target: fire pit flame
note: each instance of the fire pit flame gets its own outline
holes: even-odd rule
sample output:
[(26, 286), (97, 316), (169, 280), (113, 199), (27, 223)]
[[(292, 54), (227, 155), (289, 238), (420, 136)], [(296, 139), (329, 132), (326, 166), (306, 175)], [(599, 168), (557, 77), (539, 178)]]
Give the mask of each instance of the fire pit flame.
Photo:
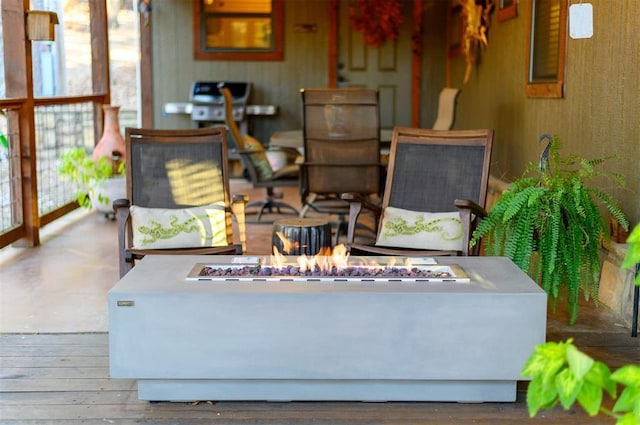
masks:
[[(352, 258), (344, 245), (340, 244), (333, 249), (327, 248), (312, 256), (301, 255), (293, 259), (284, 255), (275, 247), (269, 261), (265, 258), (251, 260), (247, 263), (238, 262), (241, 266), (223, 265), (219, 266), (199, 264), (194, 267), (188, 278), (196, 280), (236, 281), (240, 278), (252, 281), (300, 281), (311, 282), (315, 281), (358, 282), (386, 281), (395, 282), (470, 281), (457, 265), (439, 266), (424, 259), (419, 261), (417, 266), (413, 266), (410, 259), (406, 258), (403, 265), (396, 265), (397, 259), (393, 257), (387, 257), (387, 264), (381, 265), (372, 258), (360, 257)], [(294, 244), (289, 243), (283, 236), (279, 235), (286, 250), (292, 248)]]
[[(295, 241), (291, 241), (281, 232), (276, 232), (276, 236), (279, 238), (282, 243), (283, 249), (284, 254), (289, 254), (293, 250), (298, 249), (300, 246), (299, 242)], [(277, 251), (277, 247), (273, 247), (274, 254), (275, 256)]]
[[(305, 272), (318, 269), (324, 272), (328, 272), (335, 269), (340, 270), (348, 268), (349, 254), (344, 244), (339, 244), (332, 251), (331, 248), (322, 248), (318, 254), (312, 256), (300, 255), (296, 259), (300, 272)], [(276, 267), (283, 267), (286, 262), (286, 258), (274, 245), (271, 260), (271, 264)], [(285, 238), (279, 231), (277, 235), (281, 240), (283, 244), (283, 250), (286, 255), (291, 249), (297, 248), (297, 243), (292, 243)]]
[[(304, 273), (310, 271), (317, 269), (325, 273), (335, 270), (341, 271), (354, 265), (349, 263), (350, 255), (344, 244), (339, 244), (332, 249), (327, 247), (322, 249), (314, 256), (300, 255), (296, 259), (300, 272)], [(280, 232), (276, 232), (277, 236), (282, 242), (284, 254), (280, 252), (276, 246), (273, 247), (273, 252), (271, 258), (271, 264), (275, 267), (283, 267), (287, 261), (285, 255), (289, 253), (292, 249), (298, 249), (299, 243), (290, 241)], [(383, 266), (374, 261), (366, 262), (360, 262), (359, 267), (364, 267), (377, 269), (382, 268), (394, 268), (396, 261), (395, 257), (390, 257), (388, 263)], [(406, 258), (404, 264), (404, 268), (411, 269), (412, 265), (410, 258)]]

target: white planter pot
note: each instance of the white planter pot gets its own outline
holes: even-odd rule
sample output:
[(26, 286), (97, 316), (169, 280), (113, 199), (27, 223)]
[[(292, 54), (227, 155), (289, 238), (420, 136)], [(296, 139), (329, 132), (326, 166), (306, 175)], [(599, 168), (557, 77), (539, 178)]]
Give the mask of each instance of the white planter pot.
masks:
[(103, 181), (96, 185), (91, 194), (92, 205), (97, 211), (105, 213), (112, 213), (113, 209), (112, 204), (115, 199), (126, 198), (126, 178), (123, 176), (118, 176)]

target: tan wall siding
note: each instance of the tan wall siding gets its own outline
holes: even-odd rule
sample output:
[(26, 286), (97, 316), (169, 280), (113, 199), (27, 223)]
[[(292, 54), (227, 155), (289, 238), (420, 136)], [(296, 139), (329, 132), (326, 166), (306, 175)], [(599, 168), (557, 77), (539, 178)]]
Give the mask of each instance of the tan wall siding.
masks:
[[(273, 118), (257, 118), (253, 120), (253, 134), (265, 142), (274, 131), (300, 128), (301, 110), (299, 89), (303, 87), (324, 87), (328, 85), (328, 0), (285, 0), (285, 56), (283, 61), (247, 62), (223, 61), (197, 61), (193, 60), (192, 15), (192, 0), (172, 0), (154, 3), (152, 20), (154, 91), (154, 124), (160, 128), (182, 128), (192, 126), (188, 116), (163, 115), (163, 105), (167, 102), (186, 101), (192, 82), (196, 80), (242, 80), (251, 81), (253, 85), (251, 102), (258, 104), (274, 104), (279, 106), (280, 114)], [(425, 0), (424, 13), (424, 29), (423, 71), (421, 91), (422, 98), (420, 120), (422, 126), (430, 126), (436, 118), (437, 97), (445, 81), (445, 32), (446, 1), (438, 0)], [(317, 24), (317, 33), (296, 33), (293, 28), (297, 24)], [(404, 11), (410, 13), (412, 0), (405, 0)], [(407, 17), (405, 24), (411, 28), (412, 21)], [(407, 78), (411, 78), (411, 69), (406, 69)], [(411, 99), (406, 99), (407, 107), (411, 108)]]
[(446, 46), (446, 24), (447, 2), (439, 0), (426, 0), (423, 7), (423, 42), (422, 63), (421, 107), (420, 122), (422, 127), (430, 128), (436, 120), (439, 93), (446, 85), (446, 74), (445, 69), (447, 53)]
[[(616, 154), (621, 158), (606, 163), (607, 169), (623, 173), (628, 181), (628, 189), (620, 189), (606, 182), (599, 182), (599, 186), (616, 197), (633, 223), (640, 221), (640, 44), (637, 40), (636, 27), (637, 0), (593, 0), (594, 20), (594, 37), (589, 39), (567, 40), (565, 99), (540, 99), (526, 98), (524, 94), (527, 19), (530, 0), (521, 0), (518, 18), (499, 23), (494, 13), (489, 36), (489, 46), (482, 56), (482, 63), (475, 68), (469, 82), (463, 87), (459, 100), (457, 128), (493, 127), (496, 131), (492, 168), (492, 174), (507, 181), (519, 176), (528, 161), (537, 161), (543, 148), (537, 141), (540, 134), (547, 133), (560, 135), (563, 141), (563, 152), (593, 158)], [(452, 62), (452, 83), (461, 85), (465, 66), (464, 58), (460, 57)]]
[[(274, 131), (300, 128), (300, 88), (311, 86), (323, 87), (327, 85), (328, 53), (328, 1), (302, 1), (288, 0), (285, 4), (285, 59), (281, 61), (194, 61), (193, 56), (192, 15), (192, 0), (173, 0), (164, 2), (155, 2), (153, 12), (153, 61), (154, 83), (154, 124), (159, 128), (188, 127), (192, 124), (187, 116), (163, 116), (162, 105), (166, 102), (186, 101), (192, 81), (250, 81), (252, 85), (251, 104), (273, 104), (279, 106), (279, 116), (272, 118), (256, 118), (252, 120), (254, 134), (264, 142)], [(317, 33), (294, 33), (294, 24), (317, 24)]]

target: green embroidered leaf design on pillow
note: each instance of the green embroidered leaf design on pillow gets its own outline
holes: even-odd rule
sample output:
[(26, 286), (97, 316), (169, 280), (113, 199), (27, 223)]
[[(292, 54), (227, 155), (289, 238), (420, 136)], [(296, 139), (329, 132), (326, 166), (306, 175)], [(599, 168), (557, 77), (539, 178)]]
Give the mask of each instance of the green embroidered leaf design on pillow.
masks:
[(463, 234), (462, 223), (458, 212), (435, 213), (411, 211), (393, 207), (386, 207), (383, 214), (382, 223), (382, 230), (376, 242), (377, 246), (433, 250), (461, 251), (462, 247)]
[(145, 208), (133, 205), (130, 210), (133, 233), (133, 247), (139, 249), (158, 249), (187, 248), (211, 246), (228, 246), (226, 230), (226, 214), (224, 202), (218, 202), (204, 206), (179, 209)]
[(206, 240), (206, 236), (204, 232), (200, 232), (201, 228), (195, 221), (209, 218), (206, 214), (195, 217), (191, 217), (179, 224), (179, 219), (177, 215), (170, 215), (170, 221), (169, 226), (164, 226), (156, 220), (150, 220), (149, 225), (142, 225), (137, 228), (139, 233), (146, 235), (142, 240), (143, 245), (151, 244), (156, 242), (160, 239), (170, 239), (175, 237), (181, 233), (187, 233), (198, 232), (202, 239)]
[[(416, 235), (422, 232), (431, 233), (439, 233), (442, 239), (451, 241), (462, 238), (462, 233), (461, 220), (456, 217), (449, 217), (437, 218), (433, 220), (427, 221), (424, 216), (418, 216), (411, 226), (403, 217), (399, 216), (385, 223), (383, 232), (385, 237), (392, 237), (400, 235), (407, 235), (409, 236)], [(451, 226), (447, 227), (443, 225), (450, 223), (459, 224), (460, 227), (454, 226), (455, 234), (450, 234)]]

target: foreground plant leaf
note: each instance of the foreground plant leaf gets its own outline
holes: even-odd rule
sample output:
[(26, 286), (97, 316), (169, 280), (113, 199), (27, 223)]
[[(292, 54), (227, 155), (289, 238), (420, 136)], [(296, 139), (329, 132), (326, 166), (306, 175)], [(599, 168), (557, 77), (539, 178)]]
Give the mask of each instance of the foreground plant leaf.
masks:
[(577, 400), (584, 410), (591, 416), (597, 415), (600, 409), (602, 403), (603, 393), (602, 388), (592, 383), (585, 381), (582, 386), (577, 396)]
[(591, 368), (595, 362), (592, 358), (578, 350), (574, 345), (570, 344), (566, 346), (567, 360), (572, 373), (578, 379), (582, 379)]
[(555, 386), (551, 385), (547, 385), (545, 386), (541, 380), (532, 380), (529, 384), (527, 392), (527, 404), (530, 417), (534, 417), (539, 410), (553, 408), (557, 402), (557, 392)]
[(555, 385), (561, 403), (565, 410), (569, 409), (570, 407), (575, 401), (582, 386), (582, 382), (574, 376), (570, 369), (565, 368), (556, 376)]
[[(560, 402), (566, 411), (577, 402), (590, 416), (603, 414), (616, 418), (616, 425), (640, 425), (640, 365), (627, 365), (612, 373), (604, 363), (596, 361), (573, 345), (573, 340), (569, 339), (564, 343), (550, 342), (537, 346), (523, 368), (522, 375), (531, 379), (527, 393), (527, 404), (530, 417), (535, 416), (541, 409), (550, 409)], [(611, 410), (602, 405), (605, 390), (616, 402)], [(616, 400), (618, 382), (624, 387)]]

